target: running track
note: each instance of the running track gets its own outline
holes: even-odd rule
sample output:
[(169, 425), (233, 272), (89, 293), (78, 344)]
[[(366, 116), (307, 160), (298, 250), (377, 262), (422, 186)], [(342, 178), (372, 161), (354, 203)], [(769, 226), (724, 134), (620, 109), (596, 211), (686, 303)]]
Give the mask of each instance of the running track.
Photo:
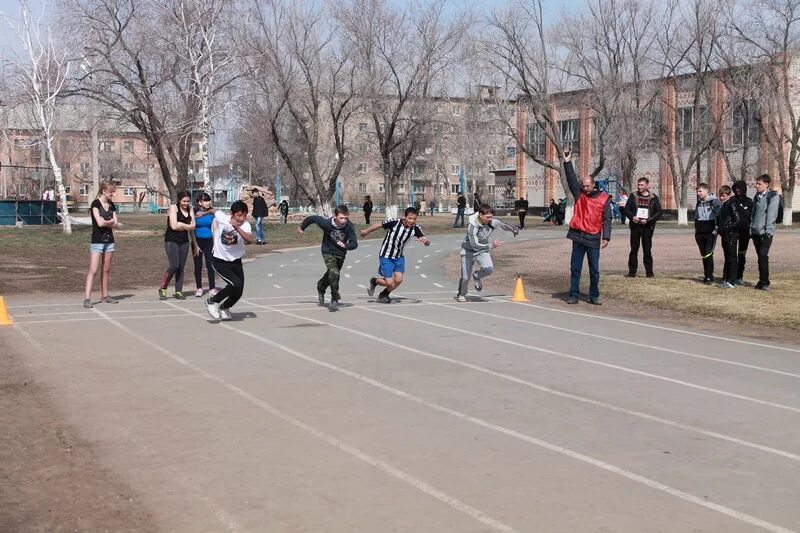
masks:
[[(585, 305), (554, 310), (535, 304), (511, 304), (506, 295), (486, 295), (485, 302), (454, 303), (454, 282), (444, 278), (440, 260), (458, 246), (454, 236), (436, 236), (431, 248), (408, 244), (406, 280), (397, 303), (382, 306), (366, 296), (364, 288), (376, 268), (377, 241), (365, 241), (347, 259), (342, 282), (345, 308), (335, 314), (317, 306), (314, 285), (323, 268), (317, 247), (275, 254), (247, 263), (245, 299), (234, 309), (234, 322), (211, 324), (200, 299), (156, 301), (155, 290), (125, 298), (119, 305), (81, 309), (80, 297), (31, 300), (8, 297), (16, 327), (0, 330), (2, 337), (26, 348), (25, 359), (38, 379), (48, 384), (69, 420), (98, 451), (103, 463), (139, 494), (164, 531), (351, 531), (705, 532), (800, 531), (800, 348), (598, 316), (604, 309)], [(525, 238), (552, 238), (550, 232)]]

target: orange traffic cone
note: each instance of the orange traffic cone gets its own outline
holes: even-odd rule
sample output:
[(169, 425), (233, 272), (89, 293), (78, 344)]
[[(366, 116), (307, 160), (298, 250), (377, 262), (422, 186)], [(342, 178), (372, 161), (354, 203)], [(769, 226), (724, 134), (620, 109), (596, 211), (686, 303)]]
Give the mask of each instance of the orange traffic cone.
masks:
[(518, 272), (516, 279), (514, 294), (511, 300), (513, 302), (527, 302), (530, 301), (526, 298), (523, 283), (520, 275)]
[(9, 315), (5, 305), (4, 298), (0, 295), (0, 325), (13, 325), (13, 321)]

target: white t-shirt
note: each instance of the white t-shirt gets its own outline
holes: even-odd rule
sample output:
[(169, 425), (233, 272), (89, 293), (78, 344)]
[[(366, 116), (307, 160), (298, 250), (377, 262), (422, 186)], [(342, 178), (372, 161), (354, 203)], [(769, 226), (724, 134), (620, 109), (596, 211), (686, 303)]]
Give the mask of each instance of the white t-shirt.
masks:
[[(242, 238), (230, 223), (231, 217), (230, 215), (218, 210), (214, 215), (217, 226), (214, 235), (214, 248), (213, 253), (214, 257), (226, 261), (234, 261), (241, 258), (245, 255), (245, 243)], [(242, 230), (246, 232), (251, 232), (251, 226), (249, 222), (245, 221), (241, 226)]]

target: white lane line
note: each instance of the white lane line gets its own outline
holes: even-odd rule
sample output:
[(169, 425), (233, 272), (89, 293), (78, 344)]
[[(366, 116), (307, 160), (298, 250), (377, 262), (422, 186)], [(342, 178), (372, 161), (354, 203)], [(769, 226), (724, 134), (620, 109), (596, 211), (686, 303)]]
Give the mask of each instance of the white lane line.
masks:
[(348, 265), (347, 264), (346, 269), (351, 269), (352, 267), (352, 265)]
[(420, 269), (420, 266), (419, 265), (415, 265), (414, 268), (416, 269)]
[(425, 278), (429, 277), (425, 274), (420, 274), (420, 277)]
[[(37, 320), (19, 320), (15, 318), (15, 323), (26, 324), (55, 324), (60, 323), (83, 322), (98, 320), (97, 317), (88, 316), (81, 318), (53, 319)], [(176, 317), (181, 315), (170, 313), (165, 313), (161, 314), (155, 315), (150, 314), (146, 315), (137, 315), (117, 317), (116, 318), (125, 320), (136, 319), (158, 319), (170, 317)]]
[[(241, 388), (210, 372), (190, 362), (182, 357), (142, 336), (99, 311), (94, 311), (100, 314), (108, 321), (126, 333), (166, 355), (175, 361), (208, 379), (221, 385), (230, 391), (276, 417), (351, 456), (372, 466), (484, 524), (497, 531), (514, 532), (513, 528), (491, 517), (478, 509), (395, 467), (304, 422), (282, 411)], [(312, 362), (316, 360), (288, 347), (260, 336), (236, 328), (224, 323), (218, 323), (219, 327), (244, 335), (287, 352), (292, 355)], [(207, 318), (202, 315), (185, 309), (186, 313), (202, 318)], [(339, 368), (329, 364), (331, 370)], [(169, 303), (178, 309), (182, 308)]]
[[(12, 317), (15, 319), (21, 319), (37, 317), (54, 316), (58, 316), (87, 315), (89, 312), (86, 308), (81, 311), (69, 311), (57, 312), (35, 313), (28, 313)], [(163, 306), (159, 308), (143, 309), (139, 308), (135, 309), (107, 310), (106, 312), (110, 314), (135, 313), (154, 312), (161, 312), (168, 311)]]
[(425, 257), (423, 258), (428, 258), (429, 256), (429, 254), (427, 254), (423, 256)]
[[(488, 318), (498, 317), (505, 321), (512, 321), (565, 332), (575, 335), (586, 336), (609, 341), (615, 344), (625, 344), (651, 350), (661, 351), (678, 355), (730, 365), (797, 378), (800, 378), (800, 374), (729, 360), (667, 348), (663, 348), (652, 344), (647, 344), (590, 333), (573, 328), (566, 328), (539, 322), (493, 313), (487, 316), (485, 311), (478, 311), (461, 306), (442, 304), (437, 304), (457, 311), (478, 314)], [(497, 300), (489, 300), (488, 303), (512, 303), (507, 301)]]
[[(680, 499), (720, 513), (738, 520), (774, 533), (797, 533), (791, 530), (756, 517), (716, 503), (710, 502), (706, 498), (697, 496), (636, 473), (576, 451), (461, 412), (427, 400), (364, 375), (315, 358), (289, 347), (248, 331), (238, 329), (224, 324), (220, 326), (281, 350), (305, 361), (352, 378), (399, 397), (470, 423), (540, 447), (590, 465)], [(309, 320), (299, 315), (295, 315), (296, 318)], [(199, 313), (191, 313), (201, 317)]]
[(283, 268), (287, 265), (286, 264), (283, 264), (279, 265), (279, 268)]
[(370, 308), (372, 312), (416, 322), (489, 340), (555, 356), (578, 361), (594, 365), (679, 385), (698, 390), (784, 410), (800, 413), (800, 408), (759, 399), (748, 396), (696, 384), (643, 371), (623, 366), (594, 360), (578, 356), (516, 342), (506, 339), (462, 329), (437, 323), (430, 320), (423, 320), (403, 315), (398, 315), (376, 309)]
[(346, 273), (344, 275), (345, 278), (350, 278), (351, 276), (350, 274)]
[(275, 284), (271, 285), (275, 288), (280, 289), (282, 289), (282, 286)]
[(272, 277), (273, 275), (273, 273), (268, 273), (267, 275), (268, 277)]
[(371, 254), (368, 254), (364, 257), (369, 258), (373, 257), (372, 256)]
[[(189, 485), (182, 480), (184, 476), (178, 475), (181, 473), (177, 467), (170, 465), (162, 465), (159, 468), (171, 474), (168, 479), (173, 483), (177, 484), (184, 492), (198, 498), (203, 501), (218, 521), (230, 531), (235, 532), (242, 531), (242, 528), (236, 519), (230, 513), (220, 506), (207, 495), (199, 491), (197, 484)], [(139, 446), (142, 451), (151, 452), (150, 455), (159, 455), (149, 444), (144, 445), (139, 441), (137, 437), (126, 431), (125, 440), (132, 441)], [(35, 348), (42, 353), (46, 353), (42, 345), (35, 341), (31, 335), (16, 324), (14, 326), (28, 341)], [(102, 315), (95, 317), (99, 320), (107, 320), (113, 323), (115, 320), (98, 311), (97, 314)], [(120, 324), (119, 327), (127, 329)], [(185, 316), (185, 312), (180, 314)]]
[(313, 257), (317, 254), (313, 253), (309, 253), (311, 254), (307, 254), (309, 258), (310, 257)]
[(565, 310), (549, 307), (526, 303), (519, 303), (517, 304), (553, 312), (557, 312), (586, 317), (594, 319), (599, 319), (624, 323), (656, 329), (717, 340), (754, 346), (797, 353), (800, 353), (800, 349), (793, 348), (732, 338), (713, 335), (678, 328), (649, 324), (644, 322), (599, 315), (578, 312)]
[(357, 264), (361, 262), (363, 260), (358, 259), (360, 260), (356, 260), (355, 263)]
[(424, 261), (421, 259), (416, 262), (419, 264), (423, 262)]
[(444, 285), (434, 282), (433, 285), (440, 288), (444, 288)]
[[(541, 392), (635, 417), (688, 431), (786, 458), (800, 463), (800, 455), (735, 437), (642, 412), (625, 408), (620, 406), (570, 393), (539, 384), (508, 374), (492, 370), (486, 367), (426, 351), (402, 344), (355, 329), (293, 313), (306, 310), (282, 309), (276, 309), (271, 306), (257, 304), (243, 300), (242, 302), (257, 308), (332, 327), (355, 335), (405, 351), (462, 367), (511, 382)], [(318, 308), (308, 308), (316, 311)]]
[(357, 284), (358, 287), (364, 289), (366, 289), (366, 286), (362, 284)]
[(300, 260), (298, 259), (293, 259), (292, 262), (297, 262)]

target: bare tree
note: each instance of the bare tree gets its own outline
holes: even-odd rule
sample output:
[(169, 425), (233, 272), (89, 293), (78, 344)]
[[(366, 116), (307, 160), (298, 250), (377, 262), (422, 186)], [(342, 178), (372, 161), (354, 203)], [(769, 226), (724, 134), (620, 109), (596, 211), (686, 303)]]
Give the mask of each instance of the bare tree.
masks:
[(66, 192), (61, 171), (53, 145), (58, 108), (58, 100), (62, 95), (70, 69), (70, 62), (66, 54), (57, 52), (52, 38), (51, 27), (43, 24), (41, 18), (34, 23), (28, 0), (20, 0), (20, 22), (18, 26), (3, 14), (7, 23), (18, 36), (25, 54), (24, 59), (14, 62), (15, 69), (21, 89), (27, 96), (25, 105), (30, 107), (33, 118), (41, 133), (41, 149), (46, 153), (49, 164), (54, 176), (56, 187), (61, 205), (61, 217), (64, 234), (71, 234), (71, 222), (69, 217)]
[(380, 155), (387, 207), (396, 206), (398, 186), (433, 121), (434, 104), (431, 99), (458, 58), (461, 43), (469, 25), (469, 16), (447, 17), (444, 12), (444, 1), (436, 0), (424, 5), (411, 4), (399, 11), (386, 0), (352, 0), (337, 12), (344, 29), (343, 36), (357, 53), (361, 79), (364, 87), (363, 97), (371, 123), (368, 134)]
[(248, 39), (247, 57), (252, 64), (252, 75), (248, 78), (253, 88), (253, 98), (248, 100), (249, 112), (256, 112), (263, 116), (271, 134), (273, 144), (288, 172), (304, 195), (320, 212), (329, 214), (336, 184), (345, 161), (349, 121), (357, 109), (355, 67), (348, 49), (339, 38), (338, 29), (328, 11), (315, 5), (279, 1), (263, 3), (258, 0), (253, 0), (250, 7), (252, 31)]
[(729, 22), (737, 35), (747, 46), (745, 60), (754, 65), (754, 71), (761, 76), (757, 86), (756, 101), (762, 118), (760, 122), (762, 134), (777, 168), (785, 204), (783, 225), (792, 225), (792, 205), (800, 156), (800, 111), (793, 96), (796, 76), (794, 72), (800, 56), (800, 0), (756, 0), (736, 18), (732, 17)]

